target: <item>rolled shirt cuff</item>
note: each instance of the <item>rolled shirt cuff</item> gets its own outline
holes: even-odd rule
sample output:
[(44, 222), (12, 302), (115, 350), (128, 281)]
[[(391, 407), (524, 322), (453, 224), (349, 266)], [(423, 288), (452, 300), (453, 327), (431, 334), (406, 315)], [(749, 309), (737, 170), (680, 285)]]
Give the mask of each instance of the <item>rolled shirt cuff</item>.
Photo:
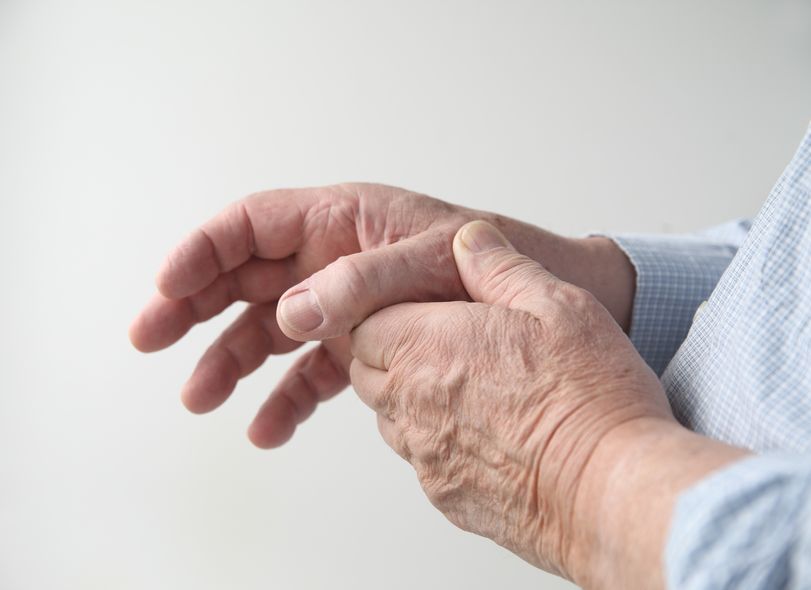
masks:
[(636, 288), (629, 336), (636, 349), (657, 375), (661, 375), (686, 337), (698, 308), (710, 295), (737, 251), (737, 244), (728, 244), (698, 236), (680, 235), (607, 235), (625, 252), (636, 270)]

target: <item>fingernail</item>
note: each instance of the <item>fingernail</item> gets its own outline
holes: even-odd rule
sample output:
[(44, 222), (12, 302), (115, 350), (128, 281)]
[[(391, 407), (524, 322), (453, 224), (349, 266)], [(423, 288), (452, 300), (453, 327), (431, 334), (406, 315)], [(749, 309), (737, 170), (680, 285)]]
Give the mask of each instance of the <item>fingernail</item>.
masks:
[(285, 323), (290, 327), (299, 332), (303, 333), (311, 331), (320, 326), (323, 322), (323, 314), (314, 294), (308, 289), (295, 294), (285, 299), (282, 303), (280, 313)]
[(474, 221), (464, 226), (459, 236), (461, 243), (470, 251), (476, 253), (485, 251), (500, 247), (512, 247), (509, 242), (495, 227), (484, 221)]

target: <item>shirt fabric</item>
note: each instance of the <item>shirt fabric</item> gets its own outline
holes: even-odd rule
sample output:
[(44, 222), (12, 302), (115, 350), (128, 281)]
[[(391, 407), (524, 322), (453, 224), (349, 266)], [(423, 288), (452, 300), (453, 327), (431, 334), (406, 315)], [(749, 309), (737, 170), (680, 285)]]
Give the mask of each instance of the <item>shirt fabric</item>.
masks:
[(636, 267), (637, 283), (630, 337), (643, 358), (659, 374), (677, 419), (692, 430), (758, 453), (709, 476), (682, 494), (675, 507), (665, 558), (668, 586), (675, 589), (811, 589), (811, 203), (811, 127), (796, 153), (754, 221), (740, 220), (694, 236), (612, 236)]

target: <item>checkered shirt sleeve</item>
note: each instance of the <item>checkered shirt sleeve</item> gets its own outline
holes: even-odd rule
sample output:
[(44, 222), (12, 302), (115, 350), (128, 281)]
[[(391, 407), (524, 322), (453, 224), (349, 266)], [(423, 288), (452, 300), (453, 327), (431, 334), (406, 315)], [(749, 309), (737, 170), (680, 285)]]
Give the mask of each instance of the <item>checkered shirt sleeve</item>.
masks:
[(626, 254), (636, 270), (636, 289), (629, 337), (639, 353), (657, 375), (661, 375), (687, 335), (695, 313), (700, 304), (707, 299), (734, 256), (749, 227), (748, 220), (738, 220), (696, 235), (608, 235)]
[(764, 590), (769, 589), (808, 590), (811, 586), (811, 458), (785, 454), (763, 454), (740, 461), (704, 479), (681, 496), (674, 511), (673, 526), (666, 549), (667, 583), (669, 588), (683, 590)]

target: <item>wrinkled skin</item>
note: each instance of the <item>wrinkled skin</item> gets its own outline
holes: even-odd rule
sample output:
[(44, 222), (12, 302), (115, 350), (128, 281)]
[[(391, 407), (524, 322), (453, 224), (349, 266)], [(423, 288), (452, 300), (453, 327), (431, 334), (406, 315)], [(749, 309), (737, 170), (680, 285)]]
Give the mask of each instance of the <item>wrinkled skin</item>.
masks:
[[(206, 351), (182, 391), (183, 401), (194, 412), (212, 411), (230, 395), (239, 379), (259, 367), (269, 355), (289, 353), (306, 341), (322, 342), (297, 360), (270, 395), (248, 431), (252, 441), (261, 448), (282, 445), (320, 402), (346, 387), (350, 374), (361, 398), (379, 413), (380, 430), (387, 442), (412, 462), (431, 501), (459, 526), (486, 535), (540, 567), (563, 575), (588, 588), (662, 588), (661, 554), (672, 508), (679, 493), (708, 473), (744, 456), (744, 452), (688, 432), (672, 419), (659, 384), (621, 332), (629, 326), (634, 284), (633, 267), (610, 239), (566, 239), (521, 222), (455, 206), (400, 189), (378, 185), (351, 184), (322, 188), (270, 191), (239, 200), (187, 237), (168, 257), (157, 278), (158, 292), (132, 323), (129, 337), (140, 351), (157, 351), (177, 341), (195, 324), (211, 318), (238, 300), (250, 302), (248, 308)], [(472, 219), (484, 219), (503, 230), (515, 250), (500, 237), (490, 253), (473, 255), (459, 246)]]
[[(258, 414), (248, 433), (258, 447), (276, 447), (290, 438), (297, 424), (307, 418), (319, 403), (348, 386), (349, 349), (346, 335), (367, 316), (385, 306), (406, 301), (440, 301), (466, 299), (449, 247), (457, 228), (473, 219), (486, 219), (498, 227), (523, 251), (537, 258), (542, 256), (550, 269), (565, 273), (582, 265), (570, 262), (578, 244), (522, 222), (460, 207), (409, 191), (383, 185), (349, 184), (318, 188), (261, 192), (235, 203), (191, 234), (167, 257), (157, 279), (158, 292), (132, 324), (129, 337), (142, 352), (160, 350), (180, 339), (194, 324), (208, 320), (238, 300), (250, 302), (249, 308), (207, 349), (181, 393), (185, 405), (194, 412), (207, 412), (219, 406), (235, 390), (238, 380), (256, 370), (270, 355), (292, 352), (304, 341), (322, 341), (321, 345), (303, 354), (278, 384)], [(276, 307), (288, 297), (308, 286), (317, 292), (326, 319), (317, 329), (306, 332), (296, 330)]]
[(573, 578), (579, 565), (570, 563), (572, 545), (583, 541), (574, 538), (579, 483), (595, 448), (614, 428), (642, 418), (673, 422), (661, 385), (603, 306), (589, 293), (555, 278), (534, 262), (505, 246), (477, 254), (457, 254), (463, 280), (474, 300), (487, 302), (407, 303), (387, 308), (371, 316), (352, 333), (352, 383), (362, 399), (378, 413), (379, 430), (388, 444), (414, 467), (427, 497), (457, 526), (492, 539), (541, 568)]

